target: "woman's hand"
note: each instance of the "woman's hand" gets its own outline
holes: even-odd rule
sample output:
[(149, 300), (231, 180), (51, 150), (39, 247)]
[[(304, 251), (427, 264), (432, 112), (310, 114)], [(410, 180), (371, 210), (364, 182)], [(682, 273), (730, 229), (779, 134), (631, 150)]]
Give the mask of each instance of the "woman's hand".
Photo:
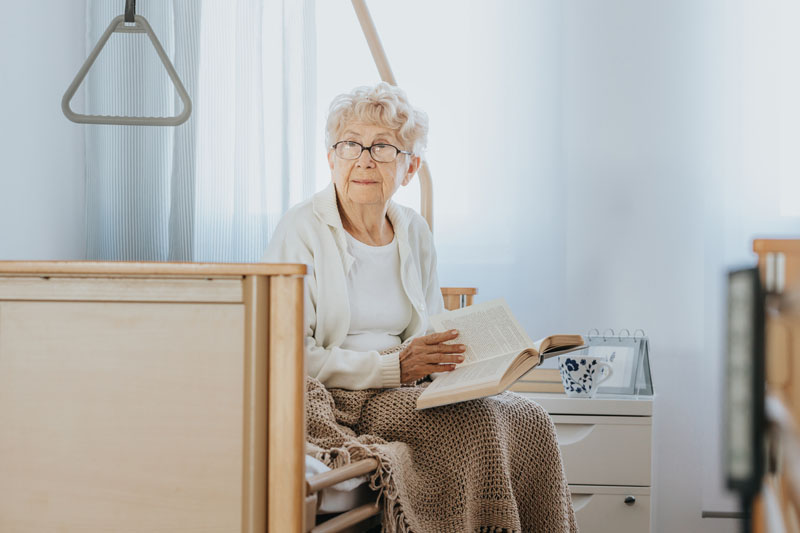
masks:
[(401, 378), (401, 383), (405, 384), (414, 382), (434, 372), (452, 371), (455, 367), (455, 363), (461, 363), (464, 359), (463, 353), (466, 349), (465, 345), (458, 344), (446, 344), (446, 341), (452, 340), (458, 336), (458, 332), (454, 329), (446, 332), (432, 334), (414, 339), (399, 355)]

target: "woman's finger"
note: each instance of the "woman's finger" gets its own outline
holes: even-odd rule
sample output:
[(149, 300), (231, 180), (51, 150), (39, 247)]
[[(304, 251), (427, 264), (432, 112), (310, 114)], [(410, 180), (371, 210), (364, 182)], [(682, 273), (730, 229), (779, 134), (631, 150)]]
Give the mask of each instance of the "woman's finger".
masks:
[(466, 351), (466, 346), (462, 344), (457, 344), (437, 343), (439, 344), (428, 345), (423, 348), (426, 353), (462, 353)]
[(425, 374), (421, 377), (424, 377), (432, 373), (439, 372), (448, 372), (454, 370), (457, 366), (453, 364), (429, 364), (424, 367)]
[(456, 338), (459, 334), (457, 330), (450, 330), (445, 332), (435, 333), (421, 337), (425, 344), (436, 344), (450, 340)]
[(460, 363), (464, 361), (464, 356), (460, 354), (451, 354), (433, 353), (429, 353), (425, 359), (426, 363), (433, 364), (439, 363), (443, 364), (454, 363)]

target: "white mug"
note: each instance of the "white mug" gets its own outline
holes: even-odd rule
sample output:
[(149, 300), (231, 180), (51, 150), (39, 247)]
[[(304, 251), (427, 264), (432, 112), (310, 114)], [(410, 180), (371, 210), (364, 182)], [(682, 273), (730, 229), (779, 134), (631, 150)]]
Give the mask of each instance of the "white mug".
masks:
[(563, 386), (568, 397), (592, 398), (596, 392), (599, 385), (610, 378), (612, 374), (612, 366), (603, 358), (577, 354), (567, 354), (559, 356), (559, 369)]

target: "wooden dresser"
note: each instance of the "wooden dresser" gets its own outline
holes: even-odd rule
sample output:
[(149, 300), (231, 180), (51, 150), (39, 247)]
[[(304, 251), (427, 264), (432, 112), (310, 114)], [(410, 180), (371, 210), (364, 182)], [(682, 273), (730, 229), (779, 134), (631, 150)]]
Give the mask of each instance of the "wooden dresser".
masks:
[(117, 531), (222, 532), (300, 531), (304, 493), (304, 420), (303, 311), (303, 265), (51, 262), (0, 262), (0, 532), (13, 533)]

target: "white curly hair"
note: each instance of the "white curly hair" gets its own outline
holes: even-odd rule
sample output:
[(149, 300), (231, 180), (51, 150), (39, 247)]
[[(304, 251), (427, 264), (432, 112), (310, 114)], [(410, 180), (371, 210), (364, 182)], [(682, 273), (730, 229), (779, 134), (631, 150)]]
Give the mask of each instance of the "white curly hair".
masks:
[(427, 145), (428, 117), (425, 112), (412, 106), (403, 90), (384, 82), (380, 82), (374, 86), (362, 86), (354, 88), (351, 92), (342, 94), (334, 98), (329, 108), (326, 126), (326, 145), (329, 149), (338, 139), (338, 135), (344, 130), (347, 124), (358, 122), (382, 126), (396, 131), (399, 140), (404, 146), (398, 148), (412, 151), (416, 155), (422, 155)]

